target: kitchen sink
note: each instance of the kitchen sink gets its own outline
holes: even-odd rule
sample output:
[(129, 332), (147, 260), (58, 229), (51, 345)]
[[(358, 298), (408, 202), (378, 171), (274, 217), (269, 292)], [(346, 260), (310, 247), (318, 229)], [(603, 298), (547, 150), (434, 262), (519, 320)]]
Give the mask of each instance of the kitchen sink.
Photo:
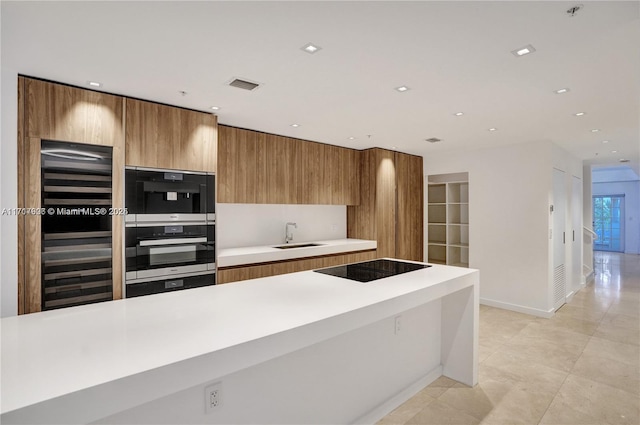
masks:
[(310, 247), (321, 246), (325, 244), (311, 243), (301, 243), (299, 244), (289, 244), (277, 246), (274, 246), (274, 248), (283, 249), (288, 249), (299, 248)]

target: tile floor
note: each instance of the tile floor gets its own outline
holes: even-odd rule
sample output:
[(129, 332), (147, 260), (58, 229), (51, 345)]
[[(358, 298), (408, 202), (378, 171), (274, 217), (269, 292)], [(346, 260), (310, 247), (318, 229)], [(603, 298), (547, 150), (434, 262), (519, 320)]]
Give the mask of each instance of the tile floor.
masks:
[(573, 296), (573, 300), (558, 310), (553, 318), (546, 319), (480, 305), (479, 382), (473, 389), (443, 376), (380, 421), (379, 425), (410, 424), (640, 424), (640, 255), (595, 252), (595, 280)]

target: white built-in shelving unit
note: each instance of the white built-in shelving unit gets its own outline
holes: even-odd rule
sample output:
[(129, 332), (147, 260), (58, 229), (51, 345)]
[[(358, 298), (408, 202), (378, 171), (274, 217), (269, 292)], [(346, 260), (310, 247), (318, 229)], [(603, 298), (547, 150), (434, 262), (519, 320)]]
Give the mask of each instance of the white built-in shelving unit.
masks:
[(454, 173), (428, 176), (427, 210), (428, 224), (427, 234), (428, 238), (428, 246), (427, 261), (431, 263), (468, 267), (469, 263), (469, 188), (468, 173)]

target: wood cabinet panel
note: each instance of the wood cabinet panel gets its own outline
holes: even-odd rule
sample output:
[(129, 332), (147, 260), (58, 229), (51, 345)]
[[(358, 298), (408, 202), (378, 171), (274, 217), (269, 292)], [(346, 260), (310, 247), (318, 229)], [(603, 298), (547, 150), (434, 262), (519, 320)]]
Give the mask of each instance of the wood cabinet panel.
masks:
[(349, 238), (353, 238), (371, 240), (377, 240), (376, 217), (376, 153), (374, 149), (368, 149), (360, 152), (359, 164), (360, 184), (360, 201), (359, 205), (347, 207), (347, 234)]
[(359, 203), (359, 152), (351, 149), (225, 126), (219, 126), (219, 168), (218, 176), (219, 194), (218, 201), (225, 203), (315, 204), (326, 204), (343, 205)]
[(126, 165), (156, 168), (215, 172), (217, 155), (217, 119), (215, 115), (133, 99), (126, 99)]
[(423, 261), (423, 200), (422, 161), (421, 157), (375, 148), (360, 152), (360, 205), (347, 207), (347, 236), (351, 238), (372, 239), (377, 241), (378, 256)]
[[(24, 262), (25, 266), (25, 302), (24, 313), (41, 312), (41, 233), (42, 219), (40, 215), (26, 215), (25, 220), (25, 231), (24, 235), (25, 257)], [(26, 138), (25, 143), (25, 172), (24, 176), (25, 192), (25, 205), (31, 208), (41, 208), (41, 138)]]
[[(18, 120), (17, 135), (18, 139), (17, 152), (18, 161), (17, 164), (17, 192), (18, 196), (17, 203), (17, 208), (25, 208), (25, 180), (24, 169), (25, 147), (25, 77), (18, 76)], [(18, 268), (17, 275), (17, 292), (18, 296), (17, 309), (19, 315), (25, 313), (25, 264), (25, 218), (22, 214), (17, 217), (17, 232), (18, 236), (17, 247), (17, 264)]]
[(314, 257), (262, 264), (223, 268), (218, 269), (217, 278), (217, 283), (221, 284), (257, 278), (290, 273), (321, 268), (350, 263), (370, 260), (377, 258), (376, 250), (367, 250), (353, 253)]
[(423, 235), (424, 217), (424, 196), (423, 161), (422, 157), (400, 153), (396, 153), (397, 195), (397, 225), (396, 258), (418, 261), (424, 261), (423, 248), (423, 240), (415, 235)]
[(326, 146), (320, 143), (306, 142), (300, 143), (300, 157), (301, 165), (298, 169), (299, 175), (295, 177), (299, 184), (298, 198), (302, 204), (330, 204), (331, 200), (329, 193), (324, 187), (325, 175), (325, 170), (328, 174), (331, 171), (325, 166), (326, 162), (325, 154)]
[(394, 158), (394, 152), (381, 149), (376, 149), (376, 159), (377, 163), (376, 174), (376, 225), (377, 231), (378, 253), (381, 257), (396, 257), (396, 251), (396, 168)]
[(124, 130), (122, 120), (123, 103), (121, 97), (28, 78), (25, 80), (26, 104), (25, 124), (27, 137), (54, 140), (112, 146), (119, 140), (123, 140)]

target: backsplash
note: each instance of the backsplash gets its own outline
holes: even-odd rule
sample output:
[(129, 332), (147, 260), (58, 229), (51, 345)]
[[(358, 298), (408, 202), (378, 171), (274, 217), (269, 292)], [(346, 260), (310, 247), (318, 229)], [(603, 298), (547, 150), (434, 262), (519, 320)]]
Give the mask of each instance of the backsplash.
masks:
[(346, 237), (346, 205), (299, 205), (289, 204), (285, 205), (269, 204), (237, 204), (221, 203), (216, 205), (216, 219), (217, 245), (219, 249), (250, 246), (258, 246), (284, 243), (285, 237), (285, 225), (288, 221), (297, 223), (297, 228), (293, 230), (293, 243), (320, 240), (342, 239)]

